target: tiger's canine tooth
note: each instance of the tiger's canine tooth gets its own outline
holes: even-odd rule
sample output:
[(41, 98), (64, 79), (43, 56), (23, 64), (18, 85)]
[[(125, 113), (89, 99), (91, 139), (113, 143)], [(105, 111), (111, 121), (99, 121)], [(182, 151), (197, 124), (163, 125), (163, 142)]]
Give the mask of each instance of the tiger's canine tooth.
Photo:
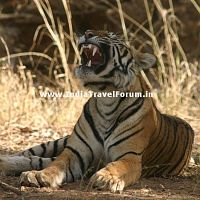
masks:
[(83, 52), (83, 47), (84, 49), (83, 45), (80, 50), (80, 56)]
[(93, 57), (97, 51), (97, 47), (94, 47), (92, 55)]
[(89, 44), (88, 48), (89, 47), (90, 50), (92, 48), (92, 44)]
[(88, 63), (88, 67), (91, 67), (91, 59)]

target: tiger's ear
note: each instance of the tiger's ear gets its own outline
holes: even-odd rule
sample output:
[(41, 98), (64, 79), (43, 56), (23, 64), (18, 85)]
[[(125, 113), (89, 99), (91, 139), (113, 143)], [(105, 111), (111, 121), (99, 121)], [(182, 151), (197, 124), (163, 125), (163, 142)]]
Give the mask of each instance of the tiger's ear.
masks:
[(138, 69), (140, 70), (144, 70), (154, 67), (154, 66), (156, 63), (156, 57), (154, 55), (147, 53), (138, 53), (136, 57), (136, 64), (138, 65)]

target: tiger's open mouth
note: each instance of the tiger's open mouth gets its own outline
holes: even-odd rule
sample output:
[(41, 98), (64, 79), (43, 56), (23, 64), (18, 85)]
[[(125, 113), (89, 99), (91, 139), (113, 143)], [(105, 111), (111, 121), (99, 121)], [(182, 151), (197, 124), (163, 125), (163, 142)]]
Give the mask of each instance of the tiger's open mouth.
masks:
[(81, 64), (87, 67), (94, 67), (102, 65), (105, 63), (104, 55), (101, 49), (98, 45), (90, 43), (83, 43), (79, 45), (79, 49), (81, 57)]

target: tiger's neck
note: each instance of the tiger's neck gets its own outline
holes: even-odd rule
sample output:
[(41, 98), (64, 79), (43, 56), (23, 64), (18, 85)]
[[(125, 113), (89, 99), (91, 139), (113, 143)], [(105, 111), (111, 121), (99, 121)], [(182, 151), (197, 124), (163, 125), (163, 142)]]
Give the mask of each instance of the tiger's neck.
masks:
[[(110, 113), (114, 116), (115, 114), (117, 118), (117, 116), (120, 111), (127, 107), (130, 107), (130, 105), (134, 105), (134, 102), (138, 102), (140, 98), (142, 100), (140, 101), (145, 101), (145, 99), (150, 99), (136, 96), (132, 96), (124, 97), (118, 96), (116, 97), (92, 97), (94, 98), (93, 100), (98, 108), (102, 115), (107, 115)], [(138, 76), (134, 82), (134, 85), (131, 86), (125, 90), (119, 92), (125, 92), (135, 94), (136, 92), (142, 94), (147, 91), (150, 92), (150, 90), (146, 83), (145, 82), (142, 77)]]
[[(119, 89), (113, 90), (115, 89), (108, 91), (110, 92), (115, 91), (127, 93), (141, 93), (141, 94), (145, 92), (150, 92), (150, 89), (143, 78), (141, 76), (137, 76), (137, 77), (133, 83), (131, 85), (124, 89)], [(100, 104), (104, 105), (108, 105), (108, 106), (112, 104), (113, 103), (117, 103), (122, 98), (124, 99), (124, 97), (122, 97), (119, 95), (118, 96), (116, 95), (115, 97), (111, 96), (112, 97), (105, 96), (107, 97), (96, 97), (97, 100), (100, 106)], [(127, 101), (132, 99), (134, 102), (134, 99), (138, 97), (136, 97), (130, 96), (132, 97), (125, 97)]]

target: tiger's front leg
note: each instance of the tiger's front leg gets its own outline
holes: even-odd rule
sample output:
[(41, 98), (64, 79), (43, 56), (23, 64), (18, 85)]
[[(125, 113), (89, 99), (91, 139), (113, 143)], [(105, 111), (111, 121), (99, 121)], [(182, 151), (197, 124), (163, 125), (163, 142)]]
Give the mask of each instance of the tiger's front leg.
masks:
[(73, 132), (67, 141), (67, 145), (63, 152), (46, 168), (40, 171), (33, 171), (23, 172), (20, 179), (21, 185), (28, 186), (43, 187), (41, 186), (48, 187), (56, 187), (60, 186), (64, 182), (69, 182), (77, 180), (84, 176), (88, 169), (92, 167), (96, 163), (97, 163), (99, 159), (102, 155), (103, 149), (103, 142), (101, 137), (94, 127), (93, 123), (88, 123), (93, 120), (90, 111), (86, 108), (88, 107), (88, 103), (84, 106), (84, 111), (81, 115), (77, 123), (74, 128)]
[(133, 183), (137, 182), (141, 175), (142, 168), (141, 161), (141, 156), (133, 155), (127, 155), (122, 158), (116, 161), (110, 163), (104, 168), (100, 170), (95, 174), (91, 177), (91, 182), (93, 186), (98, 188), (99, 189), (108, 189), (113, 192), (119, 191), (120, 192), (127, 186)]
[(87, 139), (87, 134), (81, 134), (81, 131), (76, 126), (70, 138), (68, 139), (66, 148), (64, 150), (57, 158), (44, 169), (40, 171), (29, 171), (21, 173), (20, 181), (21, 185), (35, 187), (59, 187), (62, 183), (67, 182), (72, 182), (79, 179), (84, 176), (88, 168), (92, 167), (94, 162), (96, 157), (97, 158), (100, 156), (98, 152), (102, 152), (97, 148), (101, 148), (98, 141), (95, 140), (91, 137), (94, 141), (89, 147)]
[(76, 156), (72, 149), (68, 148), (66, 148), (56, 159), (56, 160), (51, 163), (48, 167), (40, 171), (36, 171), (36, 170), (24, 172), (21, 174), (20, 181), (21, 185), (25, 186), (38, 187), (53, 187), (55, 188), (60, 186), (63, 182), (67, 182), (74, 181), (74, 179), (78, 179), (82, 175), (83, 171), (81, 164), (79, 160), (80, 158)]

